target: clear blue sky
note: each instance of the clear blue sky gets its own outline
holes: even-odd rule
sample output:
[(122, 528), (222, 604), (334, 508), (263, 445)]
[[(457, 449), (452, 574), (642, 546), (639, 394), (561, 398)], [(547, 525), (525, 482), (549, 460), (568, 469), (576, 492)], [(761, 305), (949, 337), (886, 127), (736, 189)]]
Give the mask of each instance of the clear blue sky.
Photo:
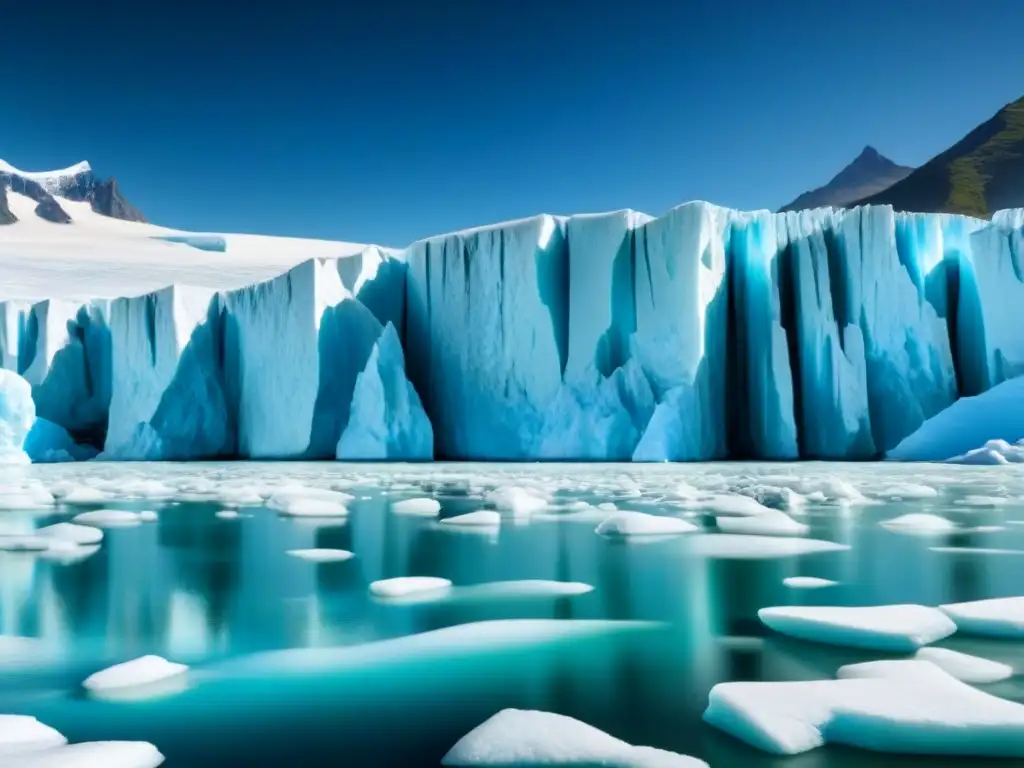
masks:
[(0, 157), (28, 171), (89, 160), (100, 175), (117, 177), (127, 196), (156, 223), (183, 228), (312, 236), (396, 245), (430, 234), (542, 212), (569, 213), (629, 207), (656, 214), (688, 199), (705, 199), (732, 207), (773, 208), (824, 182), (869, 143), (899, 163), (921, 164), (1024, 92), (1024, 48), (1014, 37), (1024, 25), (1022, 0), (860, 0), (852, 3), (827, 0), (545, 0), (377, 0), (373, 2), (108, 2), (3, 3), (0, 54)]

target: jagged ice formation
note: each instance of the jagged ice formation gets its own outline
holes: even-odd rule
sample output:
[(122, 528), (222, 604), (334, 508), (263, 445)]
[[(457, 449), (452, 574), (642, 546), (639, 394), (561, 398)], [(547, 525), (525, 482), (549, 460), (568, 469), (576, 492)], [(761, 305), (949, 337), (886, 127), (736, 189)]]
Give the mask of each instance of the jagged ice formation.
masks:
[(884, 206), (790, 212), (740, 212), (695, 201), (655, 219), (631, 210), (564, 218), (547, 215), (430, 238), (397, 252), (369, 247), (351, 256), (310, 259), (271, 279), (231, 290), (181, 285), (111, 301), (10, 301), (0, 304), (0, 362), (28, 380), (39, 416), (113, 459), (259, 458), (554, 460), (865, 459), (878, 457), (960, 396), (976, 394), (1024, 372), (1024, 329), (1015, 318), (1024, 295), (1024, 211), (1001, 211), (989, 222), (954, 215), (900, 214)]

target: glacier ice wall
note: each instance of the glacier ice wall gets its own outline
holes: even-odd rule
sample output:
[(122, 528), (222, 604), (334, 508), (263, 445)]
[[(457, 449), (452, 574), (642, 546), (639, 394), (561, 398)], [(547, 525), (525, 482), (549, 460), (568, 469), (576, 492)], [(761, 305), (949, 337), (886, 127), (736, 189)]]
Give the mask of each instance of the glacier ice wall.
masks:
[(25, 441), (36, 419), (35, 407), (31, 394), (31, 387), (25, 379), (8, 370), (0, 370), (0, 464), (24, 464), (29, 462), (29, 457), (24, 448)]
[(311, 259), (276, 278), (232, 291), (177, 285), (142, 296), (87, 302), (0, 303), (0, 364), (28, 380), (39, 416), (74, 441), (103, 448), (105, 458), (412, 459), (682, 461), (720, 459), (866, 459), (879, 456), (960, 397), (981, 392), (1024, 372), (1024, 328), (1014, 319), (1024, 297), (1024, 211), (1001, 211), (989, 222), (962, 216), (894, 213), (888, 206), (785, 212), (742, 212), (693, 201), (655, 218), (630, 210), (566, 217), (547, 215), (430, 238), (399, 252), (373, 247), (348, 257)]

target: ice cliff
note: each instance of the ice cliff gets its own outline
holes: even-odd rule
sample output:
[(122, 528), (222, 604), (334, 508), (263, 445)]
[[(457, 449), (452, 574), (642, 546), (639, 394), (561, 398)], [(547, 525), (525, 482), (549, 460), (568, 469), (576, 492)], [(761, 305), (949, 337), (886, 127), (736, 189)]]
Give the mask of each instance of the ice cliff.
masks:
[(881, 455), (961, 396), (978, 394), (1024, 371), (1024, 329), (1015, 318), (1024, 294), (1024, 211), (1000, 211), (991, 222), (952, 215), (899, 214), (887, 206), (788, 212), (740, 212), (695, 201), (655, 219), (632, 210), (564, 218), (547, 215), (423, 240), (400, 252), (370, 247), (353, 256), (310, 259), (276, 278), (230, 291), (183, 285), (113, 301), (0, 303), (0, 360), (28, 381), (39, 416), (115, 459), (257, 458), (554, 460), (865, 459)]

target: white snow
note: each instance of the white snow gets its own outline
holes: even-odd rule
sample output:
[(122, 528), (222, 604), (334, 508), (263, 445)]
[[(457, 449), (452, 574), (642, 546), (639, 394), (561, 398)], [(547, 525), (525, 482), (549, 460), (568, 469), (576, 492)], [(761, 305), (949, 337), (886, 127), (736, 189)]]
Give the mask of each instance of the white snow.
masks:
[(917, 535), (931, 535), (946, 534), (956, 530), (957, 526), (946, 518), (928, 513), (909, 513), (898, 517), (883, 521), (879, 524), (887, 529), (896, 532)]
[(966, 683), (979, 684), (993, 683), (1013, 676), (1015, 670), (1010, 665), (944, 648), (934, 647), (926, 647), (917, 651), (914, 658), (933, 663), (954, 677)]
[(648, 747), (635, 747), (578, 720), (559, 714), (537, 711), (506, 709), (499, 712), (461, 738), (442, 759), (442, 765), (475, 767), (527, 765), (536, 766), (602, 765), (623, 768), (706, 768), (708, 764), (695, 758)]
[(817, 577), (803, 576), (794, 576), (783, 579), (783, 584), (789, 587), (799, 589), (814, 589), (827, 587), (836, 585), (838, 582), (831, 580)]
[(638, 512), (621, 511), (607, 518), (597, 526), (596, 531), (598, 535), (621, 537), (670, 535), (688, 533), (700, 530), (698, 526), (690, 522), (677, 518)]
[(164, 763), (164, 757), (155, 746), (147, 742), (108, 741), (110, 742), (84, 742), (46, 750), (18, 755), (10, 762), (5, 762), (5, 768), (100, 768), (156, 768)]
[(19, 753), (52, 748), (61, 746), (66, 743), (66, 739), (59, 732), (30, 716), (18, 715), (0, 715), (0, 755), (4, 758), (2, 762), (7, 765), (11, 755)]
[(882, 752), (977, 757), (1024, 757), (1024, 705), (992, 696), (953, 678), (930, 662), (913, 660), (872, 663), (843, 668), (850, 679), (791, 682), (734, 682), (717, 684), (710, 693), (704, 719), (711, 724), (761, 750), (785, 755), (802, 753), (830, 742)]
[(1024, 638), (1024, 597), (1008, 597), (941, 605), (940, 609), (955, 622), (958, 631), (972, 635), (1008, 638)]
[(429, 498), (413, 498), (392, 502), (391, 507), (392, 511), (398, 514), (427, 517), (435, 517), (439, 514), (441, 507), (440, 502), (435, 499)]
[(378, 597), (389, 598), (398, 598), (421, 593), (443, 591), (450, 589), (452, 585), (450, 580), (438, 577), (413, 577), (398, 577), (372, 582), (369, 586), (370, 593)]
[(70, 182), (78, 175), (88, 173), (92, 170), (88, 161), (81, 161), (67, 168), (48, 171), (34, 172), (21, 171), (0, 158), (0, 173), (16, 175), (36, 182), (51, 194), (58, 194), (64, 189), (64, 185)]
[(72, 520), (73, 524), (101, 527), (120, 527), (133, 526), (143, 522), (139, 513), (125, 510), (111, 509), (100, 509), (79, 513)]
[(83, 687), (91, 693), (97, 696), (134, 688), (144, 688), (185, 674), (189, 670), (187, 665), (174, 663), (156, 655), (148, 655), (130, 661), (118, 664), (90, 675), (83, 683)]
[(939, 609), (919, 605), (907, 604), (869, 607), (801, 606), (771, 607), (759, 609), (758, 616), (764, 624), (775, 631), (807, 641), (890, 652), (908, 652), (946, 637), (956, 631), (956, 625)]
[(501, 517), (498, 512), (491, 510), (479, 510), (477, 511), (454, 516), (442, 519), (440, 523), (444, 525), (460, 527), (478, 527), (495, 528), (501, 526)]
[(347, 550), (324, 548), (312, 548), (310, 549), (298, 549), (288, 550), (287, 554), (294, 557), (312, 562), (324, 563), (325, 562), (340, 562), (353, 558), (355, 554)]

